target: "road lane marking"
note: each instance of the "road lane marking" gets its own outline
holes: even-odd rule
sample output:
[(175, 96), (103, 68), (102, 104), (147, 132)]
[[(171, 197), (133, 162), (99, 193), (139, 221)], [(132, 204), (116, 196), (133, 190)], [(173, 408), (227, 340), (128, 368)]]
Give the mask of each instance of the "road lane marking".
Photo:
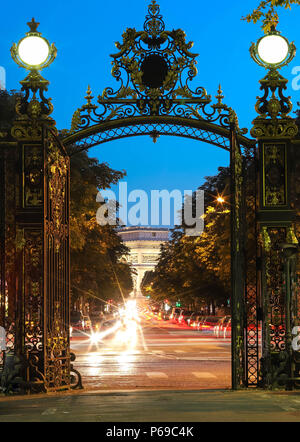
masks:
[(168, 375), (162, 372), (146, 372), (146, 375), (151, 378), (168, 378)]
[(48, 408), (50, 409), (46, 409), (42, 414), (43, 415), (52, 415), (56, 413), (57, 409), (55, 408)]
[(178, 360), (195, 361), (199, 361), (220, 362), (224, 362), (231, 361), (231, 358), (227, 357), (212, 357), (204, 356), (206, 357), (196, 356), (192, 356), (192, 357), (184, 355), (175, 355), (174, 353), (173, 357)]
[(192, 374), (196, 377), (200, 379), (204, 379), (204, 378), (208, 379), (209, 378), (215, 379), (218, 377), (212, 374), (213, 373), (205, 372), (193, 372)]

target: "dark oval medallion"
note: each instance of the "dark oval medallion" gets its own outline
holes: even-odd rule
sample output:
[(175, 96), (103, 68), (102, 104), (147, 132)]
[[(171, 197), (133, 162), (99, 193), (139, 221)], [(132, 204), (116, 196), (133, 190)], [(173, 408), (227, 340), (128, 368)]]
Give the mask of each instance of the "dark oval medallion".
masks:
[(162, 87), (168, 72), (168, 65), (164, 58), (157, 54), (151, 54), (145, 58), (141, 64), (141, 71), (143, 72), (142, 81), (144, 85), (150, 88), (160, 88)]

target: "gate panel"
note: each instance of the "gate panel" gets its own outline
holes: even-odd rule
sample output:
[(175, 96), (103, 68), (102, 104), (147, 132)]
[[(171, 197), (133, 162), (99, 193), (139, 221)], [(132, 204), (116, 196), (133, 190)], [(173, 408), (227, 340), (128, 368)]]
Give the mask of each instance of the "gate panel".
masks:
[(292, 347), (292, 331), (297, 322), (296, 306), (297, 300), (297, 291), (295, 263), (297, 256), (298, 242), (295, 233), (295, 213), (293, 209), (292, 193), (290, 189), (292, 184), (290, 171), (292, 166), (292, 157), (291, 144), (286, 140), (271, 141), (267, 140), (260, 140), (260, 202), (259, 219), (262, 249), (261, 287), (263, 316), (262, 337), (263, 346), (262, 351), (262, 385), (268, 388), (290, 388), (295, 384), (299, 363), (294, 364), (298, 358)]
[(0, 327), (3, 327), (0, 330), (0, 369), (2, 369), (4, 360), (4, 349), (6, 345), (5, 326), (5, 304), (6, 306), (5, 297), (5, 153), (3, 148), (0, 148)]
[(260, 371), (259, 363), (261, 355), (261, 331), (260, 302), (258, 282), (258, 262), (259, 264), (257, 237), (258, 237), (256, 217), (257, 207), (257, 175), (256, 152), (256, 146), (252, 149), (244, 149), (244, 155), (246, 167), (244, 171), (245, 189), (245, 224), (246, 228), (245, 235), (245, 357), (246, 361), (245, 368), (245, 385), (248, 387), (258, 387), (260, 380), (259, 369)]
[(244, 321), (245, 307), (244, 302), (245, 280), (244, 274), (245, 270), (244, 243), (244, 211), (243, 188), (244, 184), (243, 179), (243, 158), (237, 138), (234, 125), (231, 126), (231, 147), (230, 156), (231, 178), (231, 301), (232, 341), (232, 388), (237, 389), (244, 383), (245, 371), (244, 336)]
[[(16, 197), (19, 191), (19, 182), (16, 178), (15, 167), (19, 160), (18, 156), (17, 143), (11, 142), (0, 142), (0, 212), (0, 291), (0, 321), (2, 340), (2, 348), (7, 348), (7, 351), (14, 352), (16, 345), (15, 333), (16, 327), (16, 313), (17, 307), (16, 288), (16, 247), (17, 243), (16, 238)], [(5, 361), (5, 352), (0, 350), (0, 374), (3, 369)]]
[(44, 290), (46, 302), (45, 307), (45, 377), (47, 390), (65, 388), (70, 386), (70, 375), (71, 365), (70, 361), (69, 320), (69, 227), (68, 223), (69, 217), (69, 187), (70, 169), (69, 158), (66, 153), (63, 146), (52, 132), (47, 131), (47, 144), (45, 168), (45, 210), (44, 248), (45, 270)]

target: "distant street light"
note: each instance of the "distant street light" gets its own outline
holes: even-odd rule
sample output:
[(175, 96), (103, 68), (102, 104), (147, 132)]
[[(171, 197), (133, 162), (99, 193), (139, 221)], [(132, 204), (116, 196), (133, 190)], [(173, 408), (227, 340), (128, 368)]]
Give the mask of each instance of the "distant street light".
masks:
[(224, 204), (225, 202), (225, 201), (224, 197), (220, 196), (219, 195), (216, 199), (216, 201), (220, 204)]

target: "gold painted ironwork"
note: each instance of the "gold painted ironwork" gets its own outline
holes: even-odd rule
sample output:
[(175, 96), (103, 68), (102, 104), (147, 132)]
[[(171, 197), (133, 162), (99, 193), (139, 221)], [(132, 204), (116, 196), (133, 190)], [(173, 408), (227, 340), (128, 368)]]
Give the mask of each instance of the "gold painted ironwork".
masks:
[[(149, 6), (143, 30), (138, 32), (133, 28), (128, 28), (122, 35), (123, 41), (115, 43), (119, 52), (112, 55), (112, 75), (119, 84), (119, 88), (115, 91), (110, 87), (105, 88), (103, 92), (97, 99), (97, 104), (93, 104), (93, 98), (90, 86), (87, 92), (85, 105), (75, 111), (72, 119), (71, 132), (64, 137), (65, 144), (74, 144), (86, 134), (86, 139), (93, 131), (102, 132), (101, 126), (116, 123), (120, 128), (120, 122), (124, 119), (124, 126), (133, 123), (137, 126), (136, 119), (155, 118), (159, 117), (161, 122), (167, 123), (172, 119), (176, 119), (178, 126), (180, 120), (184, 120), (187, 125), (191, 121), (210, 124), (212, 129), (217, 129), (217, 125), (227, 130), (227, 138), (231, 137), (229, 133), (230, 123), (236, 115), (233, 109), (224, 104), (222, 92), (219, 87), (216, 104), (211, 104), (212, 100), (203, 87), (198, 87), (194, 90), (191, 89), (191, 83), (197, 75), (197, 54), (191, 52), (193, 42), (187, 42), (185, 33), (180, 29), (167, 31), (157, 3), (153, 0)], [(149, 134), (155, 142), (157, 137), (153, 136), (158, 128), (154, 128)], [(237, 131), (241, 135), (246, 133), (247, 129), (239, 129), (237, 124)]]
[(284, 97), (283, 91), (287, 89), (287, 84), (288, 80), (281, 76), (277, 70), (270, 70), (266, 76), (260, 81), (261, 87), (260, 89), (264, 91), (264, 95), (258, 99), (255, 108), (259, 116), (254, 119), (252, 128), (250, 134), (255, 138), (292, 138), (296, 136), (298, 132), (298, 128), (293, 118), (288, 115), (292, 109), (292, 104), (289, 97)]
[(285, 143), (264, 143), (263, 146), (263, 188), (264, 191), (263, 196), (263, 207), (287, 206), (287, 147)]

